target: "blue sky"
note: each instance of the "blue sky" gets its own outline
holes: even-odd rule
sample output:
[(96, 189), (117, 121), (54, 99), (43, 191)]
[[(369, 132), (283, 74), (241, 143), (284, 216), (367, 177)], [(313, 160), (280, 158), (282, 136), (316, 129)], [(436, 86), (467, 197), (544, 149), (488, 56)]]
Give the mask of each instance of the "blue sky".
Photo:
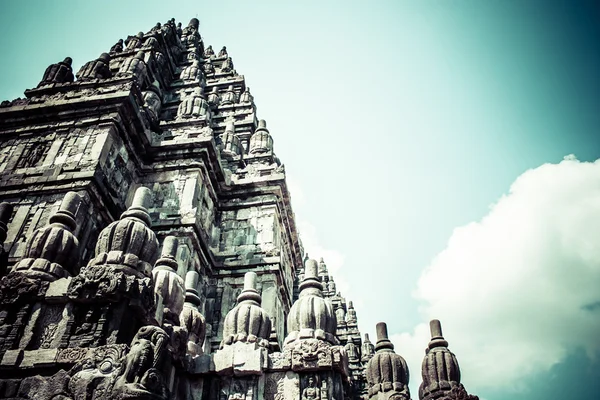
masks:
[(294, 207), (303, 238), (311, 257), (324, 257), (345, 295), (354, 301), (362, 331), (373, 334), (376, 321), (386, 321), (399, 351), (410, 363), (414, 399), (422, 354), (427, 342), (422, 324), (432, 317), (441, 318), (447, 338), (461, 363), (466, 387), (488, 400), (513, 399), (588, 398), (599, 391), (599, 309), (592, 306), (600, 298), (600, 251), (595, 251), (600, 214), (600, 164), (593, 163), (600, 155), (600, 7), (597, 1), (330, 1), (326, 2), (230, 1), (22, 1), (4, 0), (0, 4), (0, 99), (14, 99), (39, 82), (47, 65), (72, 56), (75, 70), (111, 47), (116, 41), (174, 17), (185, 24), (193, 17), (199, 17), (202, 37), (217, 50), (225, 44), (238, 72), (244, 75), (257, 103), (259, 117), (267, 120), (279, 158), (285, 163)]

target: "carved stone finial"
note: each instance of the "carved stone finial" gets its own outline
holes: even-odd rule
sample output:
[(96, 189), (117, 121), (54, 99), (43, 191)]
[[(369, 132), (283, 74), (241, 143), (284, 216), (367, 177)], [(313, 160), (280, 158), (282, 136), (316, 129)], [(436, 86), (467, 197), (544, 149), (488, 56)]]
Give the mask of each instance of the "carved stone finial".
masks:
[(205, 340), (206, 326), (205, 319), (198, 309), (201, 301), (198, 295), (199, 274), (195, 271), (189, 271), (186, 275), (185, 280), (186, 296), (182, 311), (180, 315), (181, 326), (187, 330), (188, 334), (188, 342), (187, 346), (188, 352), (192, 357), (196, 356), (202, 353), (202, 346)]
[(221, 98), (221, 100), (220, 104), (224, 106), (229, 105), (231, 105), (237, 102), (237, 96), (235, 91), (233, 85), (229, 85), (228, 89), (225, 91)]
[(361, 360), (364, 363), (368, 362), (373, 356), (375, 353), (375, 348), (373, 344), (371, 342), (367, 333), (365, 333), (364, 341), (363, 342), (361, 351), (362, 355)]
[(253, 95), (250, 92), (250, 88), (248, 87), (247, 86), (245, 90), (240, 97), (240, 103), (252, 103), (254, 98), (253, 99)]
[(190, 65), (185, 67), (182, 71), (180, 77), (184, 82), (193, 82), (197, 81), (202, 77), (202, 73), (199, 64), (199, 60), (194, 60)]
[(197, 30), (199, 29), (199, 20), (196, 18), (192, 18), (187, 26), (192, 27)]
[(164, 241), (161, 256), (156, 262), (152, 273), (154, 281), (154, 291), (162, 297), (164, 307), (163, 312), (165, 322), (174, 325), (179, 325), (179, 316), (182, 311), (185, 298), (184, 280), (177, 274), (178, 264), (176, 258), (178, 243), (177, 238), (171, 236), (167, 236)]
[(150, 216), (147, 209), (151, 204), (152, 198), (152, 192), (149, 188), (141, 186), (135, 191), (131, 206), (124, 212), (122, 213), (121, 218), (131, 217), (141, 219), (148, 227), (152, 226)]
[[(381, 322), (376, 325), (377, 338), (376, 352), (366, 365), (365, 370), (368, 386), (368, 392), (369, 398), (373, 400), (381, 398), (396, 398), (410, 400), (410, 394), (408, 386), (409, 382), (409, 371), (405, 359), (393, 351), (394, 346), (388, 339), (387, 325)], [(386, 395), (380, 398), (380, 393)]]
[(224, 345), (228, 345), (239, 341), (256, 343), (264, 347), (268, 346), (268, 339), (271, 332), (271, 322), (267, 313), (260, 307), (261, 297), (256, 288), (256, 283), (257, 277), (255, 272), (247, 272), (244, 277), (244, 288), (242, 292), (238, 297), (238, 303), (226, 316), (224, 321), (223, 340), (221, 344), (221, 349)]
[(436, 347), (448, 347), (448, 342), (444, 338), (442, 334), (441, 322), (436, 319), (430, 321), (430, 330), (432, 338), (428, 346), (429, 350)]
[(313, 259), (308, 259), (305, 264), (305, 273), (303, 281), (299, 285), (300, 292), (299, 297), (294, 303), (291, 308), (288, 316), (287, 325), (289, 333), (285, 340), (285, 344), (293, 342), (301, 336), (304, 337), (310, 333), (310, 337), (317, 339), (325, 340), (332, 344), (337, 344), (337, 340), (334, 335), (335, 335), (337, 324), (336, 316), (330, 301), (323, 298), (323, 287), (318, 275), (318, 263)]
[(209, 121), (211, 117), (210, 111), (210, 107), (207, 101), (206, 101), (202, 92), (202, 88), (196, 87), (191, 94), (187, 95), (178, 107), (177, 118), (180, 119), (195, 118), (199, 118), (203, 117)]
[(377, 351), (382, 350), (393, 350), (394, 346), (388, 337), (387, 326), (386, 322), (381, 322), (376, 325), (377, 341), (375, 347)]
[(266, 121), (264, 120), (259, 120), (258, 126), (254, 133), (251, 137), (249, 143), (249, 154), (256, 154), (272, 152), (273, 148), (273, 140), (267, 128)]
[[(443, 397), (454, 398), (459, 398), (467, 400), (474, 400), (478, 397), (469, 395), (461, 383), (461, 375), (459, 365), (455, 355), (448, 348), (448, 343), (444, 338), (442, 332), (441, 324), (439, 320), (430, 321), (431, 340), (426, 350), (426, 354), (423, 360), (421, 372), (422, 374), (422, 382), (419, 389), (419, 398), (423, 400), (431, 400)], [(452, 397), (459, 394), (463, 397)]]
[(241, 143), (239, 139), (235, 133), (235, 124), (233, 120), (231, 120), (226, 123), (225, 132), (219, 136), (218, 141), (221, 151), (221, 155), (229, 158), (233, 157), (240, 156), (242, 151), (242, 147)]
[(87, 81), (97, 79), (107, 79), (112, 77), (111, 71), (109, 67), (110, 59), (110, 55), (107, 53), (102, 53), (96, 60), (90, 61), (85, 64), (81, 68), (77, 74), (77, 79), (81, 81)]
[(219, 52), (218, 55), (219, 58), (226, 57), (228, 57), (228, 55), (227, 51), (226, 46), (223, 46)]
[(120, 76), (133, 76), (135, 80), (139, 86), (143, 86), (147, 78), (147, 66), (145, 60), (145, 53), (142, 51), (138, 51), (135, 56), (129, 57), (125, 60), (121, 66), (117, 75)]
[(227, 57), (223, 63), (221, 67), (221, 72), (225, 73), (232, 72), (234, 68), (233, 63), (231, 57)]
[(24, 258), (16, 265), (15, 270), (23, 273), (30, 277), (48, 281), (51, 281), (77, 273), (79, 269), (79, 243), (73, 232), (77, 227), (75, 216), (82, 200), (76, 192), (68, 192), (65, 196), (58, 211), (49, 219), (49, 223), (46, 227), (36, 230), (32, 236), (27, 242)]
[(215, 86), (214, 85), (211, 91), (208, 96), (207, 100), (210, 106), (214, 108), (214, 107), (218, 106), (219, 102), (220, 102), (220, 98), (217, 87)]
[(124, 47), (124, 43), (123, 39), (119, 39), (119, 40), (116, 44), (111, 47), (110, 52), (113, 53), (120, 53), (123, 51)]
[(210, 58), (214, 56), (214, 51), (211, 44), (205, 49), (204, 54), (204, 58)]
[(55, 64), (51, 64), (45, 71), (43, 77), (41, 81), (38, 85), (38, 87), (54, 83), (70, 83), (74, 81), (74, 77), (72, 67), (72, 60), (70, 57), (66, 57), (63, 61)]
[(205, 76), (211, 76), (215, 74), (215, 68), (210, 59), (208, 59), (204, 62), (203, 67), (203, 72)]
[(323, 258), (320, 258), (319, 265), (319, 275), (322, 276), (327, 275), (328, 273), (327, 267), (325, 262)]
[(125, 43), (127, 50), (133, 50), (133, 49), (142, 47), (144, 35), (143, 32), (139, 32), (134, 36), (130, 36), (126, 39)]
[(122, 268), (126, 271), (140, 276), (151, 276), (151, 266), (157, 259), (159, 246), (155, 233), (150, 229), (151, 219), (147, 209), (152, 197), (152, 191), (145, 187), (141, 187), (136, 190), (131, 206), (121, 215), (121, 219), (112, 223), (100, 232), (96, 247), (96, 256), (87, 266), (110, 264), (118, 268)]

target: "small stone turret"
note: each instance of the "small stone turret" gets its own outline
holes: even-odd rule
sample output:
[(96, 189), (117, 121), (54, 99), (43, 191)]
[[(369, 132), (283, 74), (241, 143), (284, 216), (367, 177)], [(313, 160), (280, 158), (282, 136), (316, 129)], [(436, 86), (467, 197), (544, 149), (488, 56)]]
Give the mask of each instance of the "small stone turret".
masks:
[(188, 336), (187, 351), (193, 358), (201, 354), (206, 332), (206, 324), (205, 319), (198, 309), (201, 301), (197, 290), (199, 279), (199, 274), (195, 271), (190, 271), (186, 274), (185, 283), (185, 301), (180, 316), (180, 320), (181, 326), (187, 330)]
[(395, 399), (410, 399), (410, 395), (408, 386), (409, 382), (409, 372), (408, 367), (404, 358), (394, 352), (394, 346), (388, 338), (387, 325), (381, 322), (376, 325), (377, 335), (376, 352), (367, 364), (365, 371), (369, 388), (368, 391), (369, 399), (374, 400), (386, 400), (393, 397)]
[(87, 81), (97, 79), (107, 79), (112, 77), (112, 74), (110, 70), (109, 65), (111, 57), (108, 53), (102, 53), (96, 60), (90, 61), (83, 65), (77, 74), (77, 79), (80, 81)]
[(346, 321), (348, 325), (355, 324), (357, 324), (357, 319), (356, 312), (354, 308), (353, 303), (354, 302), (350, 301), (348, 303), (348, 308), (346, 316)]
[(177, 274), (178, 264), (176, 258), (178, 243), (177, 238), (171, 236), (167, 236), (164, 241), (160, 258), (156, 262), (152, 274), (154, 282), (154, 291), (162, 297), (163, 301), (163, 321), (175, 325), (179, 325), (179, 316), (183, 309), (184, 297), (184, 280)]
[(43, 77), (41, 81), (38, 85), (38, 87), (55, 83), (70, 83), (74, 81), (74, 77), (72, 67), (72, 60), (70, 57), (66, 57), (63, 61), (56, 64), (50, 65), (45, 71)]
[(419, 399), (424, 400), (430, 400), (445, 397), (468, 400), (473, 400), (478, 399), (477, 396), (468, 395), (465, 389), (461, 383), (461, 377), (459, 365), (455, 355), (448, 348), (448, 342), (443, 338), (441, 324), (439, 320), (430, 321), (431, 340), (428, 346), (422, 365), (422, 382), (419, 389)]
[(375, 353), (375, 346), (370, 342), (369, 335), (365, 332), (364, 339), (361, 350), (361, 360), (363, 363), (367, 363), (373, 356)]
[(205, 49), (204, 54), (204, 58), (210, 58), (214, 56), (215, 54), (211, 44)]
[(119, 76), (133, 76), (138, 85), (143, 86), (143, 85), (147, 78), (147, 66), (145, 60), (145, 56), (143, 51), (139, 51), (135, 56), (127, 58), (123, 63), (120, 68), (117, 74)]
[(133, 49), (142, 47), (143, 43), (144, 34), (143, 32), (139, 32), (134, 36), (129, 36), (125, 42), (127, 50), (131, 50)]
[(185, 83), (199, 81), (202, 77), (202, 72), (200, 69), (198, 60), (194, 60), (190, 65), (185, 67), (182, 71), (180, 77)]
[(124, 43), (123, 39), (119, 39), (119, 40), (116, 44), (111, 47), (110, 52), (111, 53), (119, 53), (123, 52), (124, 47)]
[(77, 227), (75, 217), (82, 201), (80, 197), (76, 192), (68, 192), (65, 196), (58, 211), (49, 219), (49, 223), (46, 227), (36, 230), (28, 240), (24, 258), (15, 266), (15, 270), (24, 274), (31, 278), (36, 278), (47, 281), (53, 281), (60, 278), (76, 275), (79, 270), (79, 241), (73, 233)]
[(228, 89), (224, 92), (221, 98), (221, 105), (231, 105), (235, 103), (236, 103), (237, 99), (236, 93), (235, 93), (233, 85), (229, 85)]
[(260, 307), (261, 297), (256, 288), (257, 275), (253, 272), (247, 272), (244, 277), (244, 289), (238, 297), (238, 303), (226, 316), (224, 321), (223, 338), (219, 350), (215, 353), (214, 360), (216, 372), (222, 375), (258, 375), (266, 368), (268, 341), (271, 331), (271, 321), (267, 313)]
[(227, 57), (223, 63), (222, 62), (221, 71), (223, 73), (233, 72), (234, 66), (231, 57)]
[(287, 321), (288, 335), (284, 341), (287, 343), (301, 337), (310, 337), (325, 340), (333, 344), (337, 344), (337, 340), (334, 336), (336, 332), (336, 319), (331, 302), (324, 299), (322, 291), (323, 287), (317, 275), (317, 262), (313, 259), (308, 259), (305, 265), (305, 276), (299, 287), (300, 291), (299, 298), (295, 301), (290, 310)]
[(250, 137), (249, 152), (251, 154), (255, 154), (271, 152), (273, 149), (273, 140), (266, 126), (266, 120), (260, 120), (257, 128), (253, 135)]
[(250, 88), (248, 87), (247, 86), (245, 90), (240, 97), (240, 103), (252, 103), (254, 99), (253, 95), (250, 92)]
[(118, 264), (133, 274), (141, 276), (150, 276), (152, 266), (158, 257), (159, 244), (155, 234), (150, 228), (151, 220), (146, 207), (150, 202), (152, 195), (151, 190), (145, 187), (141, 187), (136, 190), (132, 204), (121, 216), (121, 219), (113, 222), (100, 232), (95, 250), (96, 256), (88, 265), (113, 264)]
[(210, 118), (210, 110), (209, 106), (202, 93), (202, 89), (200, 87), (196, 87), (193, 92), (186, 97), (180, 104), (178, 108), (177, 117), (178, 119), (197, 118), (204, 117), (209, 120)]
[(257, 275), (253, 272), (247, 272), (244, 277), (244, 289), (237, 299), (238, 303), (226, 316), (224, 322), (223, 340), (220, 347), (240, 341), (245, 342), (255, 342), (264, 347), (268, 347), (268, 339), (271, 332), (271, 322), (269, 317), (265, 311), (260, 307), (261, 297), (256, 288), (256, 283)]
[(240, 140), (235, 134), (235, 125), (233, 121), (229, 121), (226, 126), (224, 133), (220, 135), (219, 139), (221, 148), (221, 154), (227, 157), (232, 157), (241, 155), (242, 150), (242, 146)]

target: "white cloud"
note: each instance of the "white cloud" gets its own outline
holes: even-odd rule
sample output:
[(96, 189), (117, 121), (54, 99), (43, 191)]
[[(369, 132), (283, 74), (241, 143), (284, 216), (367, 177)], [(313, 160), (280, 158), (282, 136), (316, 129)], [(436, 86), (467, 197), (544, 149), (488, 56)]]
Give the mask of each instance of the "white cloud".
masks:
[[(546, 164), (522, 174), (511, 186), (509, 194), (502, 197), (481, 221), (455, 229), (446, 247), (423, 272), (414, 295), (424, 302), (421, 311), (425, 319), (441, 319), (445, 337), (460, 363), (464, 382), (468, 390), (484, 392), (488, 388), (521, 390), (525, 387), (527, 374), (546, 371), (554, 364), (561, 361), (569, 350), (582, 346), (592, 357), (600, 348), (600, 220), (600, 160), (593, 163), (580, 162), (568, 155), (560, 164)], [(413, 385), (420, 380), (420, 364), (429, 338), (427, 325), (419, 324), (412, 333), (393, 336), (399, 353), (405, 357), (410, 365)]]

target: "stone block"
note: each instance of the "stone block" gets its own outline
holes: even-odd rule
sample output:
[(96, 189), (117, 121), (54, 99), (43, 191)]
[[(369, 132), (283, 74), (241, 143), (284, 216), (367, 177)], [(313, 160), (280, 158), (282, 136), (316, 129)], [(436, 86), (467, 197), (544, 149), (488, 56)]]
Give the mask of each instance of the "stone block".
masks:
[(24, 351), (23, 358), (20, 364), (20, 367), (27, 368), (32, 368), (39, 367), (48, 366), (52, 365), (55, 361), (57, 357), (58, 349), (41, 349), (39, 350)]
[(57, 280), (50, 283), (47, 291), (46, 292), (46, 299), (50, 302), (61, 299), (66, 297), (66, 292), (72, 278), (62, 278)]
[(0, 363), (1, 366), (12, 367), (16, 366), (19, 364), (24, 352), (23, 350), (18, 349), (16, 350), (8, 350), (5, 352), (1, 362)]

